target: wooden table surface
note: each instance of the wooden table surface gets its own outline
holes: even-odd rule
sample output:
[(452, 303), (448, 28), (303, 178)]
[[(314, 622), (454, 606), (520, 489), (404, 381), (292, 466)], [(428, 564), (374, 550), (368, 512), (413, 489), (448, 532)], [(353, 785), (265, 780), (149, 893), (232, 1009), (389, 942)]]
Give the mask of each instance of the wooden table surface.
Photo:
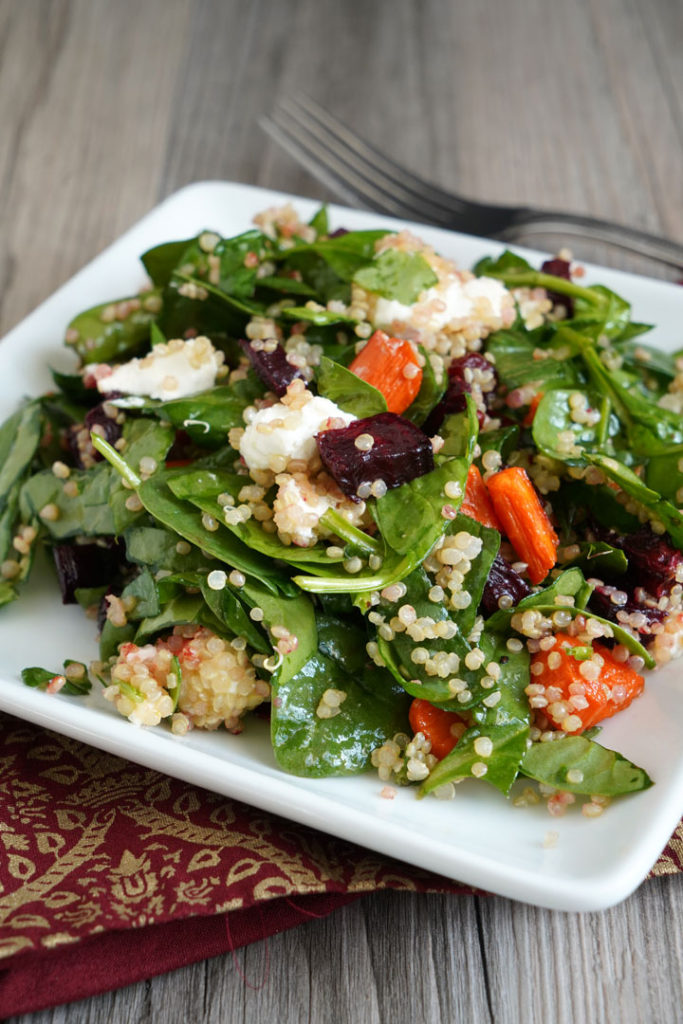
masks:
[[(481, 198), (574, 209), (630, 223), (683, 240), (683, 6), (679, 0), (587, 0), (552, 4), (542, 0), (284, 0), (0, 0), (0, 333), (4, 332), (163, 197), (194, 179), (232, 179), (319, 197), (335, 198), (271, 142), (256, 124), (278, 95), (302, 89), (401, 161), (444, 185)], [(667, 1022), (683, 1020), (683, 876), (652, 879), (625, 903), (607, 912), (575, 915), (540, 910), (500, 898), (424, 897), (384, 892), (267, 942), (81, 1003), (20, 1018), (23, 1022), (102, 1021), (433, 1021)], [(573, 246), (578, 255), (627, 264), (596, 246)]]

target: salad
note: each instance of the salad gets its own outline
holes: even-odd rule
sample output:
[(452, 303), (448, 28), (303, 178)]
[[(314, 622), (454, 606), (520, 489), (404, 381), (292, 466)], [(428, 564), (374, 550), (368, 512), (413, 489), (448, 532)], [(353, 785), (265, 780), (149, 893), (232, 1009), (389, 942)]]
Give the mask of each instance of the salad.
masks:
[(24, 402), (0, 429), (0, 605), (18, 598), (40, 548), (49, 551), (64, 602), (79, 602), (100, 634), (100, 660), (24, 669), (25, 684), (73, 697), (97, 687), (115, 710), (138, 726), (167, 728), (180, 737), (192, 729), (242, 730), (250, 713), (269, 717), (274, 758), (284, 771), (315, 778), (376, 769), (389, 798), (395, 785), (414, 785), (419, 796), (451, 797), (462, 779), (480, 779), (522, 804), (545, 799), (555, 815), (580, 798), (584, 815), (598, 816), (611, 798), (651, 786), (647, 772), (598, 742), (599, 722), (627, 707), (644, 688), (643, 672), (680, 655), (683, 644), (683, 361), (642, 343), (649, 326), (632, 322), (628, 301), (601, 285), (585, 286), (566, 252), (536, 268), (510, 251), (463, 271), (408, 232), (330, 230), (325, 207), (305, 225), (290, 205), (258, 215), (253, 229), (231, 239), (212, 231), (157, 246), (141, 256), (150, 281), (140, 293), (83, 311), (67, 326), (65, 340), (79, 361), (74, 373), (53, 372), (54, 391)]

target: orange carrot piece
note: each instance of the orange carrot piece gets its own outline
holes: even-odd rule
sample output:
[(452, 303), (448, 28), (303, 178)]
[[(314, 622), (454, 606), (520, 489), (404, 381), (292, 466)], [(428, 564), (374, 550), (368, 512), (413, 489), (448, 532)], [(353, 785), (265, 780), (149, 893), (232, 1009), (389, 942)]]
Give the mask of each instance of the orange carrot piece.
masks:
[(526, 471), (520, 467), (511, 467), (496, 473), (488, 479), (487, 485), (494, 509), (505, 533), (521, 560), (527, 564), (529, 578), (533, 584), (541, 583), (556, 563), (556, 551), (559, 540)]
[[(578, 660), (568, 649), (585, 646), (582, 641), (567, 634), (556, 633), (554, 646), (547, 651), (542, 650), (532, 655), (532, 683), (543, 685), (548, 704), (542, 711), (556, 727), (572, 735), (578, 734), (629, 705), (641, 692), (644, 686), (644, 678), (626, 663), (616, 661), (610, 649), (600, 643), (593, 643), (593, 660), (597, 654), (603, 660), (597, 679), (586, 678), (581, 671), (582, 666), (589, 664), (588, 660)], [(534, 665), (542, 665), (542, 671), (536, 675), (533, 670)]]
[(486, 485), (477, 466), (473, 464), (469, 468), (464, 498), (460, 510), (466, 515), (484, 525), (495, 529), (502, 533), (502, 529), (494, 510)]
[(528, 410), (522, 421), (522, 425), (526, 427), (532, 426), (536, 412), (544, 393), (542, 391), (536, 393), (532, 399)]
[(388, 411), (398, 414), (403, 413), (412, 403), (420, 390), (423, 374), (415, 348), (409, 341), (391, 337), (381, 330), (376, 330), (363, 348), (348, 367), (351, 371), (379, 390), (386, 399)]
[(412, 702), (409, 711), (409, 721), (414, 733), (421, 732), (431, 743), (431, 753), (439, 760), (443, 759), (455, 746), (465, 728), (465, 724), (459, 714), (442, 709), (423, 699), (416, 698)]

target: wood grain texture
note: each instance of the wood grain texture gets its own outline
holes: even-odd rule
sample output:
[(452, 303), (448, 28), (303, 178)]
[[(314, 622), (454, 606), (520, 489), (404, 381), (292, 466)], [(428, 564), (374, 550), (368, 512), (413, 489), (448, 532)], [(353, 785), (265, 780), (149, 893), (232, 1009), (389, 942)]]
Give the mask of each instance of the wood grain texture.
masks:
[[(305, 91), (418, 173), (473, 197), (567, 208), (621, 220), (682, 238), (683, 92), (683, 7), (672, 0), (587, 0), (553, 5), (541, 0), (512, 4), (499, 0), (207, 0), (0, 0), (0, 331), (11, 326), (164, 195), (193, 180), (222, 177), (334, 199), (261, 132), (255, 123), (281, 92)], [(683, 1020), (683, 877), (663, 877), (648, 882), (624, 904), (605, 913), (572, 916), (523, 906), (500, 898), (422, 897), (385, 892), (247, 949), (77, 1004), (21, 1018), (22, 1024), (125, 1021), (406, 1022), (414, 1020), (511, 1024), (524, 1020), (582, 1024), (645, 1024)], [(632, 266), (634, 262), (586, 244), (580, 255)]]

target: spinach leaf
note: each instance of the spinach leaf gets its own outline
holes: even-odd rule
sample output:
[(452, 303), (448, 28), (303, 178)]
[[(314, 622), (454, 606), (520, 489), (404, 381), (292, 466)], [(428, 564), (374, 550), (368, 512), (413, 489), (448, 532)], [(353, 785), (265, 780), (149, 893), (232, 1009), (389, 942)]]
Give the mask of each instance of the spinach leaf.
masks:
[[(646, 789), (652, 785), (652, 781), (644, 770), (634, 765), (620, 754), (606, 748), (584, 736), (568, 736), (551, 743), (534, 743), (525, 753), (520, 769), (523, 774), (544, 784), (577, 794), (614, 796)], [(579, 782), (569, 782), (567, 776), (569, 771), (583, 773), (583, 779)]]
[(620, 488), (647, 508), (664, 524), (676, 547), (683, 548), (683, 515), (673, 504), (651, 488), (629, 468), (615, 459), (596, 453), (586, 453), (586, 460), (601, 469), (608, 478), (618, 484)]
[[(238, 497), (248, 478), (219, 470), (200, 470), (180, 473), (169, 477), (168, 484), (170, 489), (177, 498), (188, 501), (217, 520), (224, 530), (224, 508), (217, 500), (220, 494), (229, 493), (238, 501)], [(321, 543), (308, 548), (284, 545), (276, 534), (266, 533), (259, 522), (251, 518), (244, 522), (227, 524), (227, 528), (254, 551), (273, 559), (277, 559), (298, 565), (305, 564), (315, 571), (314, 566), (316, 562), (326, 568), (343, 559), (343, 553), (332, 557), (327, 554), (327, 545)]]
[[(495, 691), (501, 697), (492, 709), (481, 703), (473, 710), (474, 723), (463, 735), (451, 752), (437, 764), (423, 784), (418, 795), (422, 796), (449, 782), (456, 782), (466, 777), (481, 777), (507, 795), (518, 773), (520, 764), (526, 751), (530, 725), (530, 714), (524, 690), (529, 681), (529, 657), (526, 648), (519, 652), (509, 652), (502, 637), (495, 640), (491, 634), (484, 634), (487, 655), (503, 669)], [(482, 736), (490, 739), (492, 746), (490, 755), (484, 758), (476, 749), (475, 744)], [(484, 776), (480, 774), (482, 764), (485, 768)]]
[(133, 402), (128, 399), (116, 399), (111, 403), (123, 408), (140, 409), (150, 412), (162, 419), (168, 421), (176, 428), (184, 430), (194, 442), (203, 447), (217, 448), (226, 444), (227, 434), (232, 427), (244, 427), (243, 411), (265, 392), (264, 386), (255, 373), (251, 370), (246, 378), (224, 385), (219, 385), (207, 391), (181, 398), (164, 401), (145, 399)]
[(224, 630), (235, 636), (240, 636), (245, 638), (249, 647), (260, 653), (268, 654), (272, 651), (270, 646), (257, 626), (249, 617), (236, 591), (231, 586), (227, 585), (220, 590), (214, 590), (208, 584), (206, 575), (202, 574), (198, 580), (202, 595), (207, 605), (218, 620), (222, 623)]
[[(541, 346), (538, 342), (536, 332), (530, 332), (519, 329), (497, 330), (487, 341), (487, 351), (494, 355), (496, 371), (501, 382), (510, 390), (532, 383), (538, 384), (539, 388), (545, 390), (555, 387), (570, 387), (580, 384), (580, 379), (573, 361), (566, 357), (566, 353), (551, 346)], [(537, 352), (544, 352), (545, 358), (537, 358)]]
[(218, 563), (210, 563), (206, 556), (196, 547), (191, 547), (188, 553), (180, 553), (177, 548), (179, 542), (177, 533), (159, 527), (134, 526), (127, 529), (124, 534), (127, 560), (132, 563), (149, 566), (155, 570), (162, 569), (173, 572), (191, 571), (207, 567), (219, 568)]
[[(532, 426), (533, 439), (540, 451), (553, 458), (571, 465), (579, 465), (584, 463), (583, 455), (585, 450), (599, 450), (603, 448), (607, 439), (615, 437), (619, 431), (619, 420), (607, 410), (607, 421), (602, 431), (600, 422), (592, 425), (575, 421), (572, 417), (572, 409), (570, 402), (575, 395), (583, 395), (587, 403), (587, 408), (593, 410), (600, 407), (601, 400), (599, 395), (572, 390), (556, 389), (545, 393), (538, 404)], [(560, 444), (557, 436), (562, 433), (566, 436), (570, 433), (574, 436), (572, 449)]]
[(153, 289), (142, 294), (98, 305), (80, 313), (69, 323), (66, 337), (76, 339), (67, 343), (75, 349), (84, 364), (121, 361), (135, 355), (149, 340), (151, 324), (155, 319), (161, 307), (161, 294), (159, 290)]
[(30, 402), (7, 419), (0, 428), (0, 513), (6, 504), (13, 486), (29, 468), (39, 443), (42, 429), (42, 418), (40, 404), (36, 402)]
[(298, 639), (295, 649), (281, 657), (281, 663), (273, 675), (273, 684), (284, 686), (303, 669), (306, 664), (315, 654), (317, 646), (317, 631), (315, 615), (312, 603), (306, 595), (298, 593), (291, 596), (275, 596), (259, 583), (249, 579), (240, 590), (240, 598), (253, 608), (259, 608), (263, 613), (263, 622), (271, 631), (275, 625), (285, 627), (291, 635)]
[(328, 234), (329, 230), (329, 217), (327, 205), (323, 204), (315, 213), (309, 222), (310, 227), (312, 227), (318, 236), (323, 236)]
[(579, 550), (578, 555), (563, 565), (565, 569), (575, 566), (581, 569), (585, 576), (594, 577), (606, 574), (622, 574), (626, 572), (628, 567), (628, 561), (624, 551), (605, 542), (595, 542), (589, 541), (578, 544)]
[(664, 497), (672, 500), (678, 507), (682, 504), (677, 496), (683, 486), (683, 453), (677, 451), (667, 455), (656, 456), (648, 460), (645, 470), (645, 482), (650, 489), (658, 492)]
[(336, 276), (343, 281), (350, 282), (359, 268), (373, 259), (375, 252), (375, 243), (389, 232), (382, 230), (367, 230), (365, 231), (350, 231), (343, 235), (332, 238), (320, 239), (308, 245), (302, 244), (290, 249), (283, 250), (282, 254), (289, 264), (297, 255), (311, 253), (322, 258)]
[(356, 271), (353, 277), (355, 283), (368, 291), (375, 293), (389, 300), (393, 300), (405, 305), (413, 305), (423, 291), (438, 283), (438, 277), (422, 254), (418, 252), (401, 251), (390, 247), (377, 255), (372, 262)]
[(418, 394), (408, 409), (402, 414), (405, 418), (418, 425), (422, 425), (432, 410), (442, 398), (446, 389), (446, 374), (442, 371), (437, 375), (427, 352), (421, 344), (417, 346), (424, 361), (422, 369), (422, 380)]
[[(373, 666), (367, 667), (354, 678), (350, 678), (339, 663), (321, 652), (316, 652), (296, 674), (286, 681), (274, 678), (271, 717), (271, 739), (276, 760), (281, 768), (294, 774), (311, 778), (353, 774), (363, 770), (369, 765), (371, 752), (392, 736), (407, 729), (407, 697), (396, 693), (390, 674)], [(330, 718), (320, 718), (316, 712), (327, 689), (338, 689), (347, 694), (338, 714)]]
[(386, 400), (380, 391), (346, 368), (322, 355), (316, 377), (318, 393), (334, 402), (345, 411), (359, 418), (375, 415), (387, 411)]
[(141, 256), (141, 260), (154, 285), (158, 287), (165, 287), (170, 281), (173, 271), (180, 263), (184, 254), (195, 246), (198, 240), (198, 236), (194, 238), (163, 243), (148, 250)]
[(281, 309), (281, 315), (285, 318), (296, 321), (302, 321), (314, 324), (318, 326), (325, 326), (339, 324), (356, 324), (357, 320), (343, 313), (335, 312), (326, 309), (312, 308), (305, 306), (292, 306)]
[(451, 482), (459, 485), (463, 495), (468, 469), (467, 458), (451, 458), (432, 471), (387, 492), (374, 506), (375, 519), (385, 542), (390, 548), (402, 555), (412, 554), (415, 565), (422, 561), (445, 530), (448, 520), (444, 518), (443, 508), (446, 503), (457, 509), (459, 500), (446, 498), (444, 487)]

